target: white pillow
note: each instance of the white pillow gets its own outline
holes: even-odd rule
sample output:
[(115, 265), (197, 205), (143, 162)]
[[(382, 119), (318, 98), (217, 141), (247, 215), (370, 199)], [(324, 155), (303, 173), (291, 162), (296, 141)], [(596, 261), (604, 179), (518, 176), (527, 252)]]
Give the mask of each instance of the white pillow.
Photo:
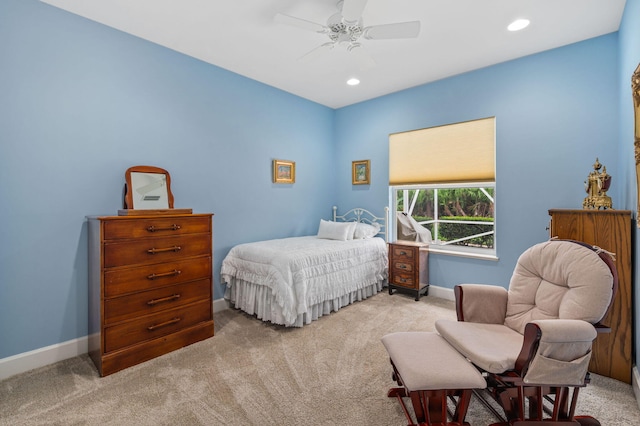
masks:
[(326, 221), (321, 219), (317, 236), (318, 238), (327, 239), (339, 240), (343, 241), (353, 239), (354, 231), (356, 223), (354, 222), (338, 222)]
[(371, 224), (361, 223), (357, 223), (354, 233), (353, 239), (361, 239), (372, 238), (380, 232), (380, 224), (376, 223)]

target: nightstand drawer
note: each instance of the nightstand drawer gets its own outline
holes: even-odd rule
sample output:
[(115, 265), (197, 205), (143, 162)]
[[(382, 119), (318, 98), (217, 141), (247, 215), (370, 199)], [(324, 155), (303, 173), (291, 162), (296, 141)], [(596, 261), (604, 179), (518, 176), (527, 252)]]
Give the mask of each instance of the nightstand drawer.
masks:
[(396, 271), (401, 272), (411, 272), (415, 269), (413, 263), (405, 262), (401, 261), (397, 261), (393, 263), (393, 267)]
[(415, 288), (416, 286), (415, 280), (413, 274), (394, 273), (391, 279), (391, 283), (397, 285), (410, 288)]
[(392, 257), (397, 260), (405, 259), (411, 261), (415, 258), (414, 250), (413, 248), (401, 247), (393, 247), (392, 252)]

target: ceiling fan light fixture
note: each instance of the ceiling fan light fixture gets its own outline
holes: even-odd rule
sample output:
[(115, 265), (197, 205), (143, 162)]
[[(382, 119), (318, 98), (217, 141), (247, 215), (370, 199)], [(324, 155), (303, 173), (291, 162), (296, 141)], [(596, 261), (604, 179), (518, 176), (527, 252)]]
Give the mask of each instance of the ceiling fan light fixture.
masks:
[(507, 28), (510, 31), (518, 31), (523, 29), (527, 27), (530, 23), (531, 22), (527, 19), (518, 19), (509, 24)]
[(338, 11), (329, 17), (325, 26), (303, 19), (280, 13), (276, 14), (274, 19), (276, 23), (294, 26), (326, 35), (330, 41), (319, 46), (302, 56), (300, 60), (309, 60), (316, 57), (322, 52), (332, 49), (336, 46), (345, 47), (347, 51), (352, 53), (359, 65), (360, 70), (367, 69), (375, 66), (375, 60), (362, 48), (361, 40), (384, 40), (418, 38), (420, 31), (420, 21), (403, 22), (375, 25), (367, 27), (363, 25), (362, 14), (369, 0), (341, 0), (337, 3)]
[(360, 84), (360, 80), (357, 78), (354, 77), (347, 80), (347, 85), (354, 86), (358, 85)]

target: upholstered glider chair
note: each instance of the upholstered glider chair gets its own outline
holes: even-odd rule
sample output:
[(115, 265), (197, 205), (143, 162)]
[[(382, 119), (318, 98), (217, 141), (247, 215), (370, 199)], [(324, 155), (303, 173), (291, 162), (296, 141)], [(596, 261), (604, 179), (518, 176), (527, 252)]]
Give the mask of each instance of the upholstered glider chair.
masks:
[[(575, 415), (578, 390), (589, 382), (588, 367), (591, 355), (592, 343), (599, 331), (611, 331), (599, 323), (607, 313), (617, 288), (617, 273), (611, 256), (598, 248), (574, 241), (551, 240), (531, 247), (519, 257), (507, 290), (497, 286), (466, 284), (456, 286), (455, 291), (458, 321), (438, 320), (435, 325), (438, 333), (453, 347), (481, 371), (487, 382), (487, 391), (475, 392), (479, 396), (492, 396), (505, 413), (493, 412), (504, 420), (495, 425), (600, 425), (598, 421), (590, 417)], [(485, 399), (486, 406), (493, 406)]]

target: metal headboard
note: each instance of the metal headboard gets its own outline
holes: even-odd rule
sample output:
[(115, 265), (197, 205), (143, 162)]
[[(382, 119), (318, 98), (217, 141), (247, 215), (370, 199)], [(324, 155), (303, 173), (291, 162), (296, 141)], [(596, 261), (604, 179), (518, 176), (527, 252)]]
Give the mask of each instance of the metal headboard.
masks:
[(388, 242), (388, 223), (389, 207), (384, 207), (384, 217), (379, 217), (367, 210), (362, 208), (355, 208), (348, 211), (342, 215), (337, 215), (337, 206), (333, 206), (333, 221), (352, 222), (371, 224), (378, 224), (380, 228), (379, 236), (383, 236), (386, 242)]

